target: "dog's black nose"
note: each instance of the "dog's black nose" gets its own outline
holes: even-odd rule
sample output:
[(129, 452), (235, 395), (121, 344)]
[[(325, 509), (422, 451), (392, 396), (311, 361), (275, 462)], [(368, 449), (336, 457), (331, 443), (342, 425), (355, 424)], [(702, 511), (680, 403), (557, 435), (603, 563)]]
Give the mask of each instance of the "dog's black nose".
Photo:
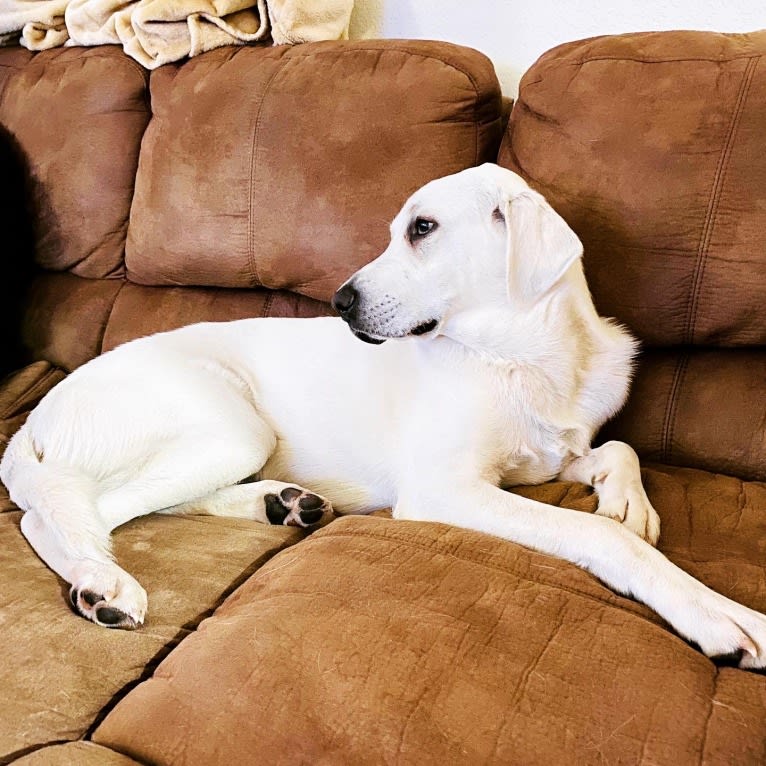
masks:
[(350, 283), (341, 287), (334, 295), (332, 301), (333, 308), (343, 317), (349, 317), (351, 313), (357, 304), (357, 299), (358, 295), (356, 289)]

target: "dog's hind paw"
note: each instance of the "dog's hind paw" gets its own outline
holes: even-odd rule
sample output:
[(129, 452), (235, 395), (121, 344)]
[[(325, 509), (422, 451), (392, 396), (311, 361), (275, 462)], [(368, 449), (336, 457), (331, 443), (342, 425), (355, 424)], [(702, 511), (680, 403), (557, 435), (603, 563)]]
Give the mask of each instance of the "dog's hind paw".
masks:
[(75, 612), (98, 625), (109, 628), (134, 629), (143, 624), (147, 607), (147, 594), (136, 580), (115, 565), (110, 566), (92, 563), (83, 571), (78, 573), (77, 582), (72, 585), (69, 592), (69, 601)]
[(264, 496), (267, 520), (272, 524), (305, 527), (311, 527), (321, 522), (325, 515), (332, 513), (332, 507), (329, 501), (323, 497), (297, 486), (286, 486), (278, 493), (269, 493)]

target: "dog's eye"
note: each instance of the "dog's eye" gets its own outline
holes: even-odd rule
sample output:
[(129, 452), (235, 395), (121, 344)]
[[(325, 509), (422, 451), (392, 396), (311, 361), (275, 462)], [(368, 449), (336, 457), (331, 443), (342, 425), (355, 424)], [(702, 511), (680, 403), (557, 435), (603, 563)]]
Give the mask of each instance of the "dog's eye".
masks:
[(417, 217), (411, 224), (408, 233), (410, 241), (413, 241), (424, 237), (436, 228), (436, 222), (428, 219)]

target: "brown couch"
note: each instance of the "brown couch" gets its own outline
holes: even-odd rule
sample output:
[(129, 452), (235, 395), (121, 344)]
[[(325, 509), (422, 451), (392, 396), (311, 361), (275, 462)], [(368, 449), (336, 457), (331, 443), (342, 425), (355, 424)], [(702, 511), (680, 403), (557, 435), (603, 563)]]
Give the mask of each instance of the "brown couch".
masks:
[[(725, 594), (766, 612), (766, 151), (766, 34), (665, 33), (601, 38), (563, 46), (546, 54), (525, 76), (508, 127), (492, 64), (475, 51), (442, 43), (390, 41), (219, 50), (148, 73), (115, 49), (0, 50), (0, 122), (27, 179), (0, 172), (3, 200), (15, 200), (28, 188), (34, 211), (36, 275), (19, 280), (22, 234), (2, 251), (2, 306), (23, 305), (4, 320), (9, 364), (12, 343), (27, 363), (0, 383), (0, 440), (5, 443), (35, 403), (74, 367), (130, 338), (200, 320), (325, 314), (334, 287), (385, 247), (388, 222), (409, 193), (429, 179), (494, 159), (524, 174), (570, 222), (585, 243), (587, 273), (599, 310), (626, 323), (645, 342), (633, 395), (605, 434), (632, 442), (645, 460), (644, 484), (664, 523), (660, 548), (678, 564)], [(19, 513), (2, 490), (0, 497), (0, 641), (0, 760), (22, 764), (617, 764), (762, 764), (766, 762), (766, 677), (711, 663), (642, 605), (614, 594), (580, 569), (510, 543), (437, 524), (392, 521), (384, 516), (341, 518), (315, 534), (226, 518), (154, 516), (137, 520), (115, 532), (115, 553), (150, 593), (146, 626), (134, 632), (108, 631), (76, 617), (65, 604), (63, 583), (37, 559), (19, 532)], [(593, 512), (596, 499), (584, 486), (557, 482), (518, 492), (584, 512)]]

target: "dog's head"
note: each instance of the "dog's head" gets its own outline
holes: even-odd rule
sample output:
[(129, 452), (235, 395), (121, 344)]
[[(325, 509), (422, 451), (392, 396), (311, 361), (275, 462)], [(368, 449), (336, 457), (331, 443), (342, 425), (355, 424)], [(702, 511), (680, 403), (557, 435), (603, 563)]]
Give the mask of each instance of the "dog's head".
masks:
[(581, 242), (560, 216), (515, 173), (490, 163), (430, 182), (413, 194), (391, 224), (391, 242), (383, 253), (348, 279), (335, 294), (332, 304), (357, 337), (377, 344), (391, 338), (437, 334), (462, 314), (501, 304), (514, 306), (522, 310), (551, 292), (582, 253)]

